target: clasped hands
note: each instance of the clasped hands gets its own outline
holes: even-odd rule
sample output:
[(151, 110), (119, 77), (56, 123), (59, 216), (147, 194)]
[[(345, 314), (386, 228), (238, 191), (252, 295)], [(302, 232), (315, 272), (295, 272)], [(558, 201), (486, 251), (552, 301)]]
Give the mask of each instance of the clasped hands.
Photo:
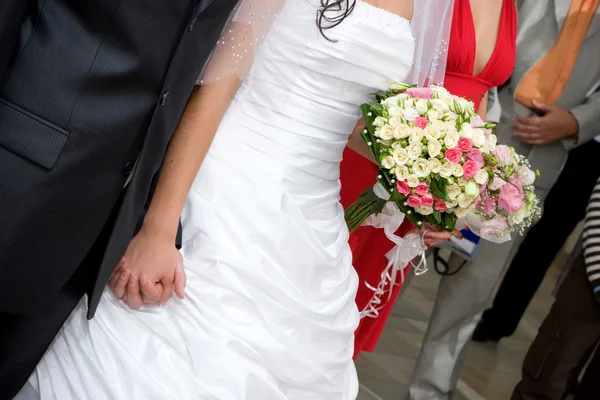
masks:
[(579, 128), (576, 118), (568, 111), (556, 106), (544, 104), (537, 101), (533, 101), (534, 108), (544, 115), (527, 117), (517, 116), (517, 121), (513, 122), (514, 136), (518, 137), (524, 142), (531, 145), (545, 145), (568, 138), (573, 138), (577, 136)]
[(124, 255), (111, 275), (108, 284), (114, 295), (131, 308), (137, 310), (143, 305), (153, 305), (157, 304), (162, 307), (172, 296), (174, 291), (179, 298), (183, 299), (186, 282), (182, 256), (175, 247), (173, 238), (154, 234), (143, 228), (131, 241)]

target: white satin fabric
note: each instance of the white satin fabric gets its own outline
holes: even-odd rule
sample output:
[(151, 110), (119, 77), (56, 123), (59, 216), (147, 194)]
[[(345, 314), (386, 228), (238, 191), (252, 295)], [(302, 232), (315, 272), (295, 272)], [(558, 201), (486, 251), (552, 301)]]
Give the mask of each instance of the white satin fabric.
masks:
[(343, 209), (339, 203), (339, 165), (347, 139), (360, 115), (359, 104), (370, 99), (369, 94), (386, 87), (392, 81), (402, 81), (410, 71), (414, 44), (408, 21), (359, 0), (353, 13), (340, 26), (326, 32), (333, 42), (323, 39), (314, 23), (319, 0), (291, 0), (281, 9), (251, 69), (221, 125), (187, 201), (183, 216), (184, 247), (182, 251), (188, 279), (185, 301), (170, 300), (165, 309), (149, 308), (139, 312), (131, 311), (106, 292), (93, 321), (85, 321), (85, 303), (79, 304), (30, 381), (38, 390), (42, 400), (209, 400), (268, 400), (299, 399), (346, 400), (357, 398), (358, 382), (352, 359), (354, 331), (360, 318), (354, 301), (358, 281), (352, 265)]

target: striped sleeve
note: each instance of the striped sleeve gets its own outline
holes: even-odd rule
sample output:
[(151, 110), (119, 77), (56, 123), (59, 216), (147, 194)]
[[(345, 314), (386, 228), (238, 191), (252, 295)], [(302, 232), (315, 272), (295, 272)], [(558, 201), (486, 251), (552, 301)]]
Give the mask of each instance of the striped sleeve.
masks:
[(583, 247), (587, 274), (596, 295), (600, 300), (600, 178), (594, 188), (587, 208), (583, 233)]

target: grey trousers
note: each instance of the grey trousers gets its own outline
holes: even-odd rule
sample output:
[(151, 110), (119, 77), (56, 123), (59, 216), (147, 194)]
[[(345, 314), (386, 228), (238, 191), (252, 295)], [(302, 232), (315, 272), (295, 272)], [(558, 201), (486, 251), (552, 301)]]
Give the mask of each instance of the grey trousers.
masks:
[[(502, 276), (505, 269), (521, 241), (522, 237), (515, 237), (513, 241), (502, 244), (496, 244), (484, 241), (477, 259), (468, 263), (455, 275), (442, 277), (427, 329), (409, 388), (407, 400), (450, 400), (456, 387), (465, 353), (474, 330), (488, 304), (496, 286)], [(454, 254), (449, 259), (450, 271), (455, 270), (465, 260)]]

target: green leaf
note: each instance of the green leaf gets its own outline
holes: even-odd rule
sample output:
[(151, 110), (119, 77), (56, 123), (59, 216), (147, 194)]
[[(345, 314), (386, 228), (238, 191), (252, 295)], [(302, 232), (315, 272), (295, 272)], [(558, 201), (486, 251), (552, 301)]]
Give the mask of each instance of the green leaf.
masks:
[(444, 216), (444, 229), (446, 229), (449, 231), (453, 231), (455, 227), (456, 220), (454, 216), (450, 214), (445, 213)]
[(447, 192), (446, 185), (446, 181), (444, 180), (440, 180), (432, 179), (431, 183), (430, 184), (430, 190), (432, 194), (436, 197), (448, 202), (452, 201), (451, 200)]
[(437, 225), (441, 225), (442, 221), (442, 216), (439, 210), (434, 210), (433, 214), (432, 214), (434, 218), (436, 226)]

